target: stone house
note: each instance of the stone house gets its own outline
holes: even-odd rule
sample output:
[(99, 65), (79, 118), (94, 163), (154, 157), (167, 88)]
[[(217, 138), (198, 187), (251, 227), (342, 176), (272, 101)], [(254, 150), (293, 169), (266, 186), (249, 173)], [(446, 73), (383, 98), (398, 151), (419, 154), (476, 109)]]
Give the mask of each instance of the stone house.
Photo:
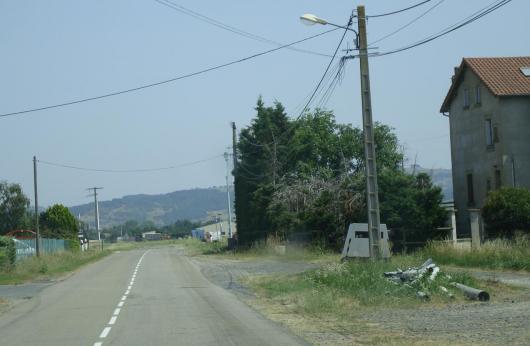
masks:
[(441, 107), (440, 112), (449, 118), (454, 199), (455, 207), (457, 211), (456, 223), (459, 237), (470, 235), (470, 209), (479, 209), (483, 207), (488, 192), (504, 186), (530, 187), (530, 57), (500, 57), (498, 58), (464, 58), (459, 67), (455, 68), (450, 88)]

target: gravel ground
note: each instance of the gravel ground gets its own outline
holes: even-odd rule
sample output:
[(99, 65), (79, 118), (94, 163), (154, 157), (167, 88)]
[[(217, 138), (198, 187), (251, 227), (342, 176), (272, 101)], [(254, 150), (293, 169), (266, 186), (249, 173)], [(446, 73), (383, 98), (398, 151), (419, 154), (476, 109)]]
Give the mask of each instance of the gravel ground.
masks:
[[(530, 290), (514, 290), (513, 294), (498, 296), (492, 294), (492, 301), (485, 303), (456, 304), (443, 307), (426, 307), (418, 309), (392, 309), (378, 310), (362, 313), (358, 322), (369, 325), (383, 334), (398, 335), (409, 338), (417, 344), (422, 344), (422, 340), (429, 344), (488, 345), (530, 345)], [(203, 273), (210, 281), (239, 295), (252, 297), (252, 293), (237, 280), (243, 277), (279, 273), (298, 273), (318, 266), (310, 263), (269, 260), (261, 261), (243, 261), (204, 257), (196, 257), (192, 260), (200, 266)], [(524, 288), (530, 288), (530, 274), (526, 273), (495, 272), (474, 270), (470, 273), (480, 279), (497, 281)], [(312, 335), (308, 339), (318, 344), (349, 344), (358, 342), (358, 335), (344, 336), (344, 340), (330, 340), (328, 333), (319, 332), (329, 342), (319, 342), (320, 335)]]
[(420, 338), (426, 338), (440, 342), (493, 345), (530, 345), (530, 296), (518, 301), (514, 300), (505, 302), (493, 303), (461, 304), (435, 309), (428, 308), (418, 309), (387, 310), (375, 312), (365, 315), (364, 319), (390, 331), (397, 332)]
[(232, 291), (237, 295), (250, 296), (254, 295), (249, 289), (240, 283), (240, 278), (251, 276), (284, 273), (291, 274), (299, 273), (308, 270), (317, 268), (317, 265), (305, 262), (295, 261), (267, 260), (254, 261), (252, 260), (247, 261), (239, 260), (221, 259), (204, 256), (192, 257), (191, 260), (199, 266), (203, 275), (216, 285)]

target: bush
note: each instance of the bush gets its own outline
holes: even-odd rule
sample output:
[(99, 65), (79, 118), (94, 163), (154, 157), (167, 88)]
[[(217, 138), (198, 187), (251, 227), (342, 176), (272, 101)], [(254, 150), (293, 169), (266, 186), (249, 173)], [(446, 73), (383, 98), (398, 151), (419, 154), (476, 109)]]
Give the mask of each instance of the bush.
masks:
[(4, 237), (0, 236), (0, 267), (4, 267), (14, 265), (16, 258), (16, 249), (14, 241), (8, 237)]
[(530, 232), (530, 190), (523, 188), (501, 188), (501, 189), (490, 193), (482, 210), (482, 213), (487, 229), (489, 235), (513, 237), (516, 231), (521, 231)]
[(75, 252), (80, 251), (81, 248), (80, 245), (79, 239), (66, 239), (65, 242), (65, 250), (69, 250)]

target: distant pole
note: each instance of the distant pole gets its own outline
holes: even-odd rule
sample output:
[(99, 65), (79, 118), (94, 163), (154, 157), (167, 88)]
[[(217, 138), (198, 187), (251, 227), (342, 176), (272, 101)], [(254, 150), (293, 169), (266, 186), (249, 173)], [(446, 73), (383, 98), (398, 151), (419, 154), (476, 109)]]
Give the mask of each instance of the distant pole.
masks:
[(357, 6), (359, 41), (360, 70), (363, 125), (366, 179), (366, 201), (368, 216), (368, 228), (369, 232), (370, 256), (372, 259), (381, 258), (380, 212), (379, 207), (375, 146), (374, 132), (372, 116), (371, 98), (369, 72), (366, 27), (365, 6)]
[(224, 156), (226, 163), (226, 185), (227, 193), (228, 213), (228, 238), (232, 238), (231, 211), (231, 201), (229, 189), (229, 154), (225, 151)]
[(35, 225), (36, 239), (36, 243), (35, 247), (37, 256), (40, 256), (40, 241), (39, 220), (38, 195), (37, 178), (37, 161), (36, 156), (33, 156), (34, 179), (34, 186), (35, 208)]
[(237, 141), (236, 130), (236, 126), (235, 122), (232, 122), (232, 139), (233, 159), (233, 170), (235, 170), (237, 166)]
[(93, 194), (95, 207), (95, 226), (98, 237), (98, 242), (99, 240), (100, 244), (101, 249), (103, 249), (103, 245), (101, 239), (101, 235), (99, 229), (99, 212), (97, 196), (97, 190), (104, 189), (101, 187), (91, 187), (93, 188), (88, 188), (88, 190), (93, 190)]

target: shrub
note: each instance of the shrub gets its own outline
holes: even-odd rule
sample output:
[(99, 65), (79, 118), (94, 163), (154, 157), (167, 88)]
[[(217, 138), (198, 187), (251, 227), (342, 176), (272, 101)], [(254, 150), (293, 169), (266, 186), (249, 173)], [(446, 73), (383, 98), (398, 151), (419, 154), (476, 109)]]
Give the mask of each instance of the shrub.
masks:
[(81, 247), (80, 248), (80, 243), (78, 239), (66, 239), (65, 242), (65, 249), (68, 250), (75, 252), (80, 251)]
[(523, 188), (501, 188), (501, 189), (490, 193), (482, 210), (482, 214), (487, 228), (488, 234), (496, 236), (502, 236), (513, 237), (516, 230), (530, 232), (530, 190)]
[(4, 237), (0, 236), (0, 267), (2, 267), (14, 265), (16, 258), (16, 249), (14, 241), (8, 237)]

